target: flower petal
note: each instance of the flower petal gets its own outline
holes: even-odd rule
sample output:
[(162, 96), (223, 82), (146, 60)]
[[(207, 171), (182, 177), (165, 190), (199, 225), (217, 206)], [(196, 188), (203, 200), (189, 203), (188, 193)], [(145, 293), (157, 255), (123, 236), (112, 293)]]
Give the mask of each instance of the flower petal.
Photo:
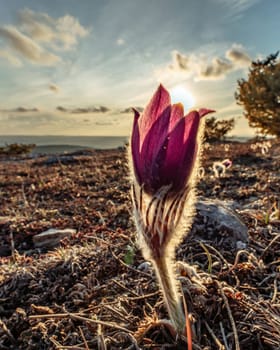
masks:
[(139, 170), (145, 186), (145, 190), (148, 192), (152, 191), (151, 187), (153, 182), (152, 173), (152, 169), (155, 164), (155, 159), (167, 136), (168, 132), (169, 123), (170, 117), (171, 106), (168, 106), (162, 113), (161, 115), (154, 123), (151, 127), (144, 140), (142, 146), (140, 153), (140, 162)]
[(200, 120), (200, 118), (215, 111), (204, 108), (191, 112), (184, 117), (184, 110), (182, 104), (176, 104), (171, 106), (170, 96), (167, 90), (161, 85), (160, 85), (142, 114), (140, 115), (138, 111), (134, 110), (135, 115), (134, 120), (131, 142), (132, 155), (135, 177), (139, 184), (144, 186), (144, 190), (148, 193), (153, 194), (163, 186), (171, 185), (174, 192), (182, 190), (191, 176), (198, 148), (197, 136)]
[(184, 108), (182, 104), (180, 103), (176, 103), (178, 104), (173, 104), (171, 110), (171, 114), (169, 124), (168, 133), (170, 133), (178, 122), (184, 117)]
[(139, 121), (140, 139), (140, 151), (146, 136), (149, 132), (152, 126), (162, 114), (171, 104), (170, 96), (167, 90), (160, 84), (157, 90), (141, 116)]
[(159, 164), (156, 160), (157, 157), (160, 152), (165, 152), (165, 146), (166, 140), (169, 134), (180, 119), (183, 119), (184, 110), (182, 104), (176, 104), (166, 108), (154, 123), (145, 138), (142, 146), (140, 158), (139, 172), (141, 173), (141, 178), (144, 179), (145, 185), (145, 190), (148, 192), (153, 192), (153, 188), (157, 182), (156, 178), (159, 178), (159, 174), (155, 170)]
[(134, 113), (134, 120), (131, 138), (131, 145), (132, 159), (134, 168), (134, 172), (137, 180), (140, 184), (142, 182), (140, 168), (140, 136), (138, 120), (139, 120), (140, 114), (136, 109), (133, 109)]
[(214, 110), (204, 108), (201, 109), (200, 108), (198, 112), (200, 117), (202, 117), (206, 115), (207, 114), (217, 112)]
[(157, 161), (160, 165), (158, 169), (154, 169), (154, 178), (161, 179), (155, 184), (159, 189), (161, 186), (172, 185), (171, 191), (181, 191), (191, 176), (197, 152), (197, 136), (200, 120), (199, 112), (193, 111), (179, 121), (175, 127), (171, 132), (162, 150), (158, 153)]

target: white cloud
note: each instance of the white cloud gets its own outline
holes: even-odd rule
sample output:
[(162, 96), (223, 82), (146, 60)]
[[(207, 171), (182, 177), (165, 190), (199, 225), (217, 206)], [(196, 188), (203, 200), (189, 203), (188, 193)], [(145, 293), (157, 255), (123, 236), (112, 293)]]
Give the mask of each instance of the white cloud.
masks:
[(66, 15), (62, 17), (56, 19), (52, 18), (47, 14), (43, 13), (36, 13), (29, 9), (25, 9), (19, 12), (20, 25), (23, 31), (25, 31), (29, 36), (35, 40), (42, 42), (51, 44), (55, 49), (59, 49), (68, 50), (74, 47), (77, 43), (78, 38), (82, 38), (89, 34), (89, 30), (82, 26), (77, 19), (70, 15)]
[(85, 119), (85, 114), (67, 113), (63, 113), (59, 110), (52, 111), (43, 109), (37, 112), (30, 111), (32, 112), (20, 113), (17, 109), (0, 111), (0, 129), (3, 135), (9, 134), (12, 129), (14, 135), (50, 135), (97, 135), (104, 136), (108, 135), (119, 136), (129, 135), (133, 121), (133, 114), (129, 117), (125, 117), (117, 112), (112, 111), (112, 113), (87, 113)]
[(121, 46), (125, 44), (125, 40), (122, 38), (118, 38), (116, 42), (117, 45), (120, 46)]
[(241, 18), (247, 10), (248, 10), (253, 6), (261, 0), (212, 0), (217, 3), (224, 8), (223, 14), (229, 19), (233, 20), (237, 20)]
[(233, 70), (234, 68), (234, 64), (230, 61), (223, 58), (218, 57), (214, 57), (210, 63), (201, 62), (200, 71), (199, 70), (197, 79), (200, 80), (215, 80), (224, 78), (226, 74)]
[(243, 110), (241, 106), (237, 105), (238, 104), (234, 101), (228, 104), (229, 105), (223, 106), (224, 107), (218, 109), (218, 113), (220, 114), (227, 115), (241, 115)]
[(55, 34), (52, 28), (52, 24), (53, 20), (46, 14), (36, 13), (28, 9), (25, 9), (19, 12), (19, 21), (21, 29), (25, 32), (32, 38), (37, 41), (42, 42), (48, 42), (53, 40)]
[(155, 73), (159, 80), (172, 82), (192, 77), (195, 81), (202, 80), (217, 80), (224, 79), (227, 75), (233, 71), (246, 68), (251, 63), (251, 58), (241, 45), (234, 44), (222, 56), (207, 57), (206, 55), (196, 54), (186, 55), (176, 51), (172, 52), (172, 62), (166, 67), (156, 70)]
[(192, 71), (195, 65), (196, 59), (197, 58), (192, 55), (189, 55), (189, 56), (182, 54), (181, 53), (177, 51), (173, 51), (172, 54), (172, 62), (169, 67), (171, 70), (178, 71), (182, 71), (192, 73)]
[(4, 50), (0, 50), (0, 57), (5, 59), (12, 65), (17, 67), (21, 67), (22, 65), (22, 63), (20, 59), (18, 59), (14, 53), (12, 53), (10, 49), (2, 49)]
[(56, 64), (61, 59), (54, 54), (47, 51), (39, 45), (29, 37), (22, 33), (16, 28), (12, 26), (5, 26), (0, 28), (0, 36), (6, 40), (15, 51), (23, 56), (27, 59), (34, 63), (50, 66)]
[(56, 21), (54, 26), (56, 30), (56, 40), (64, 45), (64, 49), (66, 50), (70, 49), (77, 44), (77, 40), (80, 36), (80, 38), (87, 36), (89, 32), (86, 28), (81, 25), (77, 19), (69, 15), (66, 15), (66, 16), (58, 18)]
[[(4, 58), (14, 65), (19, 65), (21, 62), (20, 57), (37, 64), (49, 66), (54, 65), (61, 61), (61, 57), (52, 51), (65, 51), (75, 48), (79, 38), (85, 37), (90, 31), (82, 26), (77, 19), (69, 15), (62, 16), (56, 19), (51, 17), (45, 13), (37, 13), (29, 9), (25, 9), (19, 12), (19, 22), (17, 26), (8, 25), (0, 27), (0, 37), (4, 38), (4, 43), (8, 44), (8, 48), (0, 49), (0, 56)], [(16, 56), (13, 52), (17, 54)]]

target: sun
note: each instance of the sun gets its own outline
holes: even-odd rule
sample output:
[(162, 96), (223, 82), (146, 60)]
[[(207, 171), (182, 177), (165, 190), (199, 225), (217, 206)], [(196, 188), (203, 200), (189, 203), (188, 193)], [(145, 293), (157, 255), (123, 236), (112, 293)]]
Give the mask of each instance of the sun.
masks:
[(171, 100), (173, 104), (175, 103), (179, 103), (179, 102), (183, 104), (185, 112), (192, 108), (195, 104), (195, 99), (191, 92), (185, 87), (182, 85), (176, 85), (178, 86), (174, 86), (170, 91)]

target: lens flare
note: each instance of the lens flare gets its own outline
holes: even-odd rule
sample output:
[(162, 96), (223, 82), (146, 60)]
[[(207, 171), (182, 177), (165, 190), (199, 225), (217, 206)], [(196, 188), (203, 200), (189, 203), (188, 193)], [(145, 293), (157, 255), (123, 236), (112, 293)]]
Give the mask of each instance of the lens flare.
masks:
[(195, 99), (191, 92), (185, 87), (181, 85), (177, 85), (170, 90), (170, 93), (172, 104), (177, 103), (179, 102), (183, 104), (185, 112), (185, 113), (195, 105)]

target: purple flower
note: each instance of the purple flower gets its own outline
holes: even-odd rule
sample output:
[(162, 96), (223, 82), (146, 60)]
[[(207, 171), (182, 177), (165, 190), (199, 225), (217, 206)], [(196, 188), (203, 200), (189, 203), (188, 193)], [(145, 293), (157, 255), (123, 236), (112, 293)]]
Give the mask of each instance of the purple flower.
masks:
[(213, 111), (206, 109), (191, 112), (185, 116), (182, 103), (171, 105), (170, 94), (161, 84), (142, 114), (135, 110), (135, 116), (131, 141), (131, 148), (133, 171), (134, 175), (132, 185), (132, 197), (136, 227), (138, 232), (138, 238), (144, 257), (152, 261), (160, 283), (170, 318), (176, 330), (180, 333), (184, 333), (186, 323), (176, 283), (172, 261), (174, 259), (176, 246), (186, 233), (186, 229), (190, 227), (194, 211), (194, 181), (190, 181), (195, 174), (194, 170), (196, 161), (198, 157), (200, 139), (198, 135), (201, 117)]
[(169, 93), (161, 84), (142, 114), (135, 110), (135, 116), (131, 141), (132, 157), (135, 176), (138, 183), (142, 187), (146, 193), (153, 195), (160, 189), (165, 186), (170, 186), (169, 193), (176, 193), (184, 189), (192, 174), (198, 150), (198, 143), (197, 139), (200, 122), (203, 116), (214, 111), (206, 109), (201, 109), (198, 111), (192, 111), (185, 116), (183, 107), (180, 103), (172, 105)]
[(226, 168), (230, 168), (232, 165), (232, 161), (230, 159), (226, 159), (222, 161), (222, 163), (225, 167)]

